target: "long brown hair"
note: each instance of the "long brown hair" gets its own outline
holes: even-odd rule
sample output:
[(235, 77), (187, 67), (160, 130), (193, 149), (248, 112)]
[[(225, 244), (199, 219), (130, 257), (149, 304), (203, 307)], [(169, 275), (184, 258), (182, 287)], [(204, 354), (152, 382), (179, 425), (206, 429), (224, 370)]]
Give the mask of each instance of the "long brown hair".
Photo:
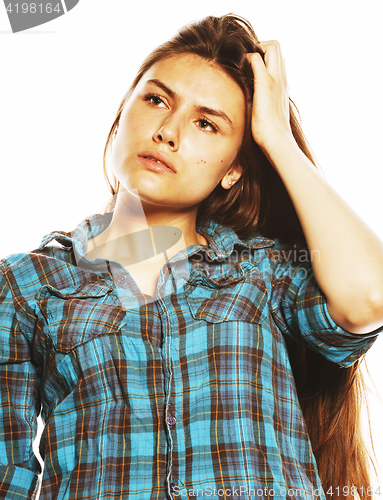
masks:
[[(243, 91), (246, 102), (246, 131), (236, 159), (244, 170), (241, 177), (230, 190), (224, 190), (219, 183), (209, 196), (200, 204), (197, 215), (197, 224), (211, 219), (232, 228), (240, 238), (245, 238), (257, 232), (271, 238), (277, 237), (287, 242), (301, 238), (304, 242), (304, 235), (293, 205), (280, 178), (252, 137), (250, 124), (253, 90), (253, 72), (245, 54), (259, 52), (263, 58), (263, 51), (250, 23), (242, 17), (230, 14), (220, 17), (208, 17), (198, 22), (185, 26), (174, 38), (155, 49), (144, 61), (131, 87), (122, 100), (108, 136), (104, 152), (104, 171), (113, 195), (118, 194), (119, 184), (115, 177), (110, 183), (107, 170), (107, 156), (125, 104), (144, 74), (154, 63), (178, 54), (195, 54), (217, 65), (233, 78)], [(356, 486), (360, 496), (364, 498), (371, 483), (369, 473), (370, 458), (362, 438), (360, 416), (361, 400), (366, 392), (359, 361), (349, 368), (342, 368), (328, 361), (322, 356), (301, 346), (288, 342), (288, 350), (296, 382), (299, 399), (306, 422), (323, 487), (326, 493), (332, 486), (332, 499), (355, 498), (350, 494), (346, 496), (342, 486)], [(296, 107), (290, 99), (290, 125), (297, 144), (316, 167), (316, 162), (301, 128)]]

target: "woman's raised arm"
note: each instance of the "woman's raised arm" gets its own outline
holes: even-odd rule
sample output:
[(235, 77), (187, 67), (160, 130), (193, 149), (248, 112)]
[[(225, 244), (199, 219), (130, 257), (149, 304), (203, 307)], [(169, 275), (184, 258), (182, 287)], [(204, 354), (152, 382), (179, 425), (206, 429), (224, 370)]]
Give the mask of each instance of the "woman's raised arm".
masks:
[(316, 279), (326, 298), (330, 315), (339, 326), (352, 333), (367, 333), (383, 325), (383, 243), (329, 184), (318, 169), (310, 161), (299, 148), (292, 134), (289, 123), (289, 102), (285, 68), (279, 44), (273, 41), (261, 44), (265, 53), (264, 62), (258, 53), (248, 55), (254, 74), (254, 93), (252, 123), (252, 132), (254, 139), (259, 145), (281, 178), (291, 198), (300, 221), (310, 252), (313, 256), (312, 264)]

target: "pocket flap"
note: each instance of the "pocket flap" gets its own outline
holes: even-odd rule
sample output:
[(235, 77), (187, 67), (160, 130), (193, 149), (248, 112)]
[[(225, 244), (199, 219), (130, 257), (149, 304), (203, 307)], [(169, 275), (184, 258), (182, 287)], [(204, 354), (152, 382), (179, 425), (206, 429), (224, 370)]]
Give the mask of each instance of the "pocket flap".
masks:
[(209, 322), (216, 323), (231, 321), (243, 321), (253, 323), (260, 323), (264, 317), (267, 301), (267, 289), (262, 275), (252, 264), (250, 269), (246, 269), (243, 265), (240, 269), (212, 276), (208, 275), (204, 269), (193, 273), (185, 288), (188, 304), (194, 319), (202, 319)]
[(65, 298), (73, 298), (98, 297), (102, 297), (114, 290), (112, 287), (102, 282), (98, 281), (88, 281), (90, 282), (83, 283), (74, 289), (72, 287), (59, 289), (50, 285), (44, 285), (39, 291), (37, 296), (37, 300), (41, 300), (47, 296), (55, 296)]
[(104, 284), (88, 282), (74, 290), (65, 289), (61, 290), (48, 285), (44, 286), (40, 291), (37, 302), (46, 324), (44, 329), (51, 340), (57, 351), (66, 353), (78, 346), (98, 336), (116, 333), (119, 329), (126, 312), (122, 306), (116, 306), (110, 295), (113, 288)]

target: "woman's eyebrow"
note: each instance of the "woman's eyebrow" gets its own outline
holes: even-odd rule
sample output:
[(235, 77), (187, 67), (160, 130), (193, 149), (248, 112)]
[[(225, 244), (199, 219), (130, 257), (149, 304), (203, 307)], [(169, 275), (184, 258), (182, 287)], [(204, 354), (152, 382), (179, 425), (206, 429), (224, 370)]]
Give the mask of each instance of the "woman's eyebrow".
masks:
[[(209, 114), (221, 118), (233, 129), (233, 125), (231, 119), (227, 115), (227, 114), (222, 111), (211, 108), (206, 106), (200, 105), (195, 105), (194, 108), (198, 111), (204, 114)], [(151, 79), (146, 82), (155, 85), (160, 88), (169, 95), (172, 99), (179, 99), (179, 95), (171, 89), (165, 84), (161, 80), (155, 79)]]
[(172, 90), (161, 81), (157, 79), (151, 79), (147, 81), (147, 82), (155, 85), (160, 88), (165, 92), (172, 98), (176, 99), (179, 98), (178, 94)]
[(227, 122), (230, 127), (233, 128), (233, 126), (232, 122), (228, 116), (223, 111), (217, 110), (204, 106), (200, 106), (196, 105), (195, 108), (200, 112), (204, 114), (208, 114), (222, 118), (223, 120)]

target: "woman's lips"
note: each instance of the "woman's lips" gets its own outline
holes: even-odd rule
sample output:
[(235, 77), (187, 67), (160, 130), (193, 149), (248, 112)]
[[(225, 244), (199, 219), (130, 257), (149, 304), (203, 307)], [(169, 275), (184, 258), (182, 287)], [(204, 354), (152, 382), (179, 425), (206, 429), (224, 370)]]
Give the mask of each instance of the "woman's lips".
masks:
[(144, 166), (150, 170), (157, 172), (164, 173), (169, 173), (173, 174), (177, 172), (176, 171), (172, 162), (168, 156), (164, 154), (154, 150), (149, 150), (141, 152), (138, 156), (139, 160)]

